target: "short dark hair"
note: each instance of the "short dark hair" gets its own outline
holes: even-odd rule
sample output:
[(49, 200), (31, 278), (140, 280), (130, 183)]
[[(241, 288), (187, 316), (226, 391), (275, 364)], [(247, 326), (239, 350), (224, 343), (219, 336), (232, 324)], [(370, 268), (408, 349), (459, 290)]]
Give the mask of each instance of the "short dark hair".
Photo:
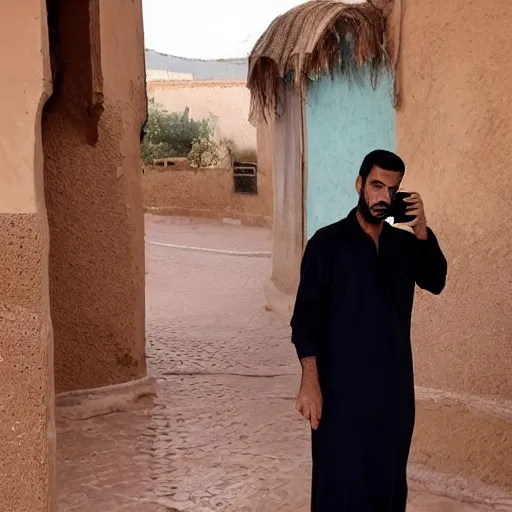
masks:
[(373, 167), (377, 166), (385, 170), (398, 172), (404, 175), (405, 171), (405, 162), (397, 155), (390, 151), (378, 149), (380, 150), (375, 150), (366, 155), (360, 168), (359, 174), (365, 182)]

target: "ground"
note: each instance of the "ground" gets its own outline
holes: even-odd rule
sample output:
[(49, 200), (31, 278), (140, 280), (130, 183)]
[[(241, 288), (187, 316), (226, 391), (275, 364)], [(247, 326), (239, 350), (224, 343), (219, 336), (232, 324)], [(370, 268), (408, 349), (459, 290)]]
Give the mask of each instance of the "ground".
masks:
[[(209, 512), (308, 512), (310, 457), (308, 426), (293, 409), (299, 380), (299, 369), (286, 322), (264, 308), (263, 282), (270, 275), (270, 259), (260, 253), (270, 250), (271, 234), (269, 230), (172, 218), (148, 216), (146, 220), (147, 260), (147, 335), (149, 372), (158, 379), (158, 397), (141, 402), (130, 411), (79, 421), (60, 420), (58, 426), (58, 499), (60, 512), (162, 512), (166, 511)], [(409, 512), (469, 512), (483, 509), (424, 494), (412, 493)], [(256, 254), (241, 256), (156, 245), (150, 242)]]

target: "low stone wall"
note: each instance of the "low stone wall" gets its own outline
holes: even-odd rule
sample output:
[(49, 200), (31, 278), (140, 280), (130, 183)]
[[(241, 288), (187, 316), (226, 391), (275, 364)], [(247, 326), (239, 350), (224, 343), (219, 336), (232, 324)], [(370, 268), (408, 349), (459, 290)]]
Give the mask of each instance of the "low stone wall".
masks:
[(232, 169), (195, 169), (190, 167), (187, 161), (171, 167), (146, 167), (142, 176), (142, 185), (144, 205), (146, 211), (165, 214), (214, 218), (227, 218), (240, 220), (242, 224), (260, 226), (270, 226), (272, 221), (272, 201), (271, 188), (262, 183), (263, 177), (258, 176), (258, 195), (234, 194), (232, 173)]

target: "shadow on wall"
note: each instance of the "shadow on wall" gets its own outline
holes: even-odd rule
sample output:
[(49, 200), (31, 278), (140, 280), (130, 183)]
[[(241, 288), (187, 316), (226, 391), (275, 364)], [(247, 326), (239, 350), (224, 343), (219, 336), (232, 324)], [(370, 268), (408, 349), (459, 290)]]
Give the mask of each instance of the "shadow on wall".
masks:
[[(136, 49), (142, 46), (142, 40), (131, 34), (141, 22), (141, 12), (135, 8), (126, 10), (121, 22), (117, 16), (119, 7), (115, 1), (99, 9), (99, 0), (47, 0), (51, 60), (54, 90), (43, 111), (44, 180), (45, 198), (51, 239), (49, 265), (51, 314), (54, 333), (55, 357), (55, 383), (57, 392), (100, 387), (141, 378), (146, 374), (144, 336), (144, 269), (143, 214), (138, 172), (140, 127), (144, 119), (145, 99), (143, 80), (131, 82), (132, 90), (125, 92), (126, 76), (143, 76), (142, 51), (139, 60)], [(133, 59), (127, 59), (122, 70), (110, 67), (102, 68), (101, 51), (119, 52), (125, 43), (133, 46)], [(120, 102), (130, 103), (131, 109), (119, 109)], [(104, 95), (103, 81), (113, 93)], [(109, 39), (104, 34), (116, 34)], [(105, 25), (100, 32), (100, 22)]]

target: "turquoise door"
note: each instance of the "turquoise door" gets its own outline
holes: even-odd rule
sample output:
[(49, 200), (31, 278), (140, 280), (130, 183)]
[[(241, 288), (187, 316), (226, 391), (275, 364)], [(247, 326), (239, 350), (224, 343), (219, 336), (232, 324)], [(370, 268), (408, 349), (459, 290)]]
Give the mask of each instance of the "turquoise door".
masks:
[(395, 111), (393, 105), (393, 83), (391, 75), (385, 74), (379, 78), (376, 90), (372, 86), (368, 72), (357, 81), (350, 82), (344, 75), (333, 79), (329, 76), (309, 83), (306, 106), (307, 152), (306, 205), (306, 227), (308, 240), (320, 228), (345, 217), (357, 203), (358, 198), (355, 189), (355, 183), (362, 160), (367, 153), (374, 149), (384, 149), (395, 151)]

